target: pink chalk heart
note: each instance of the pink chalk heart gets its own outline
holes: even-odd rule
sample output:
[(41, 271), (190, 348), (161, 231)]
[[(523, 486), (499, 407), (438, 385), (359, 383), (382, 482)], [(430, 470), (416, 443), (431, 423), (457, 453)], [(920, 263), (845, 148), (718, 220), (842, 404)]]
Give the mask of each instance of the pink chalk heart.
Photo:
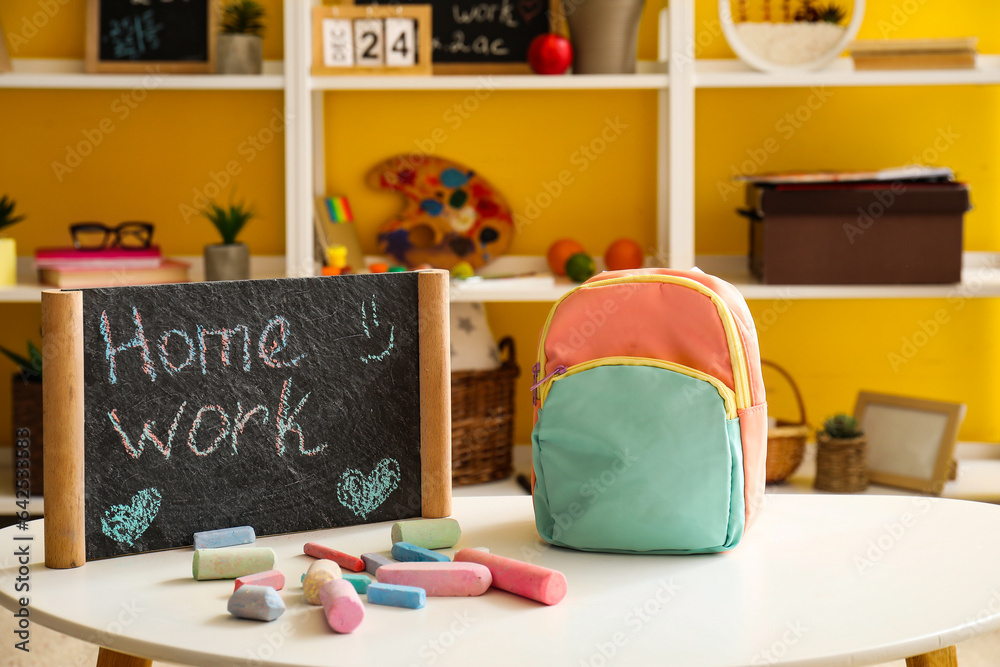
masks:
[(101, 521), (103, 533), (118, 542), (133, 546), (135, 541), (146, 531), (159, 512), (162, 497), (159, 491), (153, 487), (141, 490), (134, 495), (129, 505), (115, 505), (105, 511)]
[(542, 0), (519, 0), (517, 7), (519, 13), (525, 22), (527, 23), (540, 14), (542, 10)]
[(392, 459), (387, 458), (380, 461), (372, 472), (366, 475), (356, 469), (349, 469), (342, 473), (337, 489), (337, 496), (340, 503), (360, 517), (366, 518), (368, 514), (377, 509), (396, 488), (400, 480), (400, 470), (398, 462)]

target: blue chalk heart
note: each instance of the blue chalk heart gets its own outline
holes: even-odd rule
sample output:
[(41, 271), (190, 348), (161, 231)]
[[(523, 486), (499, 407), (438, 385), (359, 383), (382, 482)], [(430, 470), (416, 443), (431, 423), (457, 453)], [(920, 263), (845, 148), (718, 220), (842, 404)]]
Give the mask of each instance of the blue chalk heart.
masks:
[(105, 512), (101, 522), (103, 533), (118, 542), (133, 546), (135, 541), (147, 530), (159, 512), (162, 496), (156, 488), (148, 488), (139, 491), (133, 497), (130, 505), (114, 505)]
[(400, 480), (400, 470), (398, 462), (392, 459), (386, 458), (379, 462), (373, 471), (367, 477), (357, 469), (349, 469), (342, 473), (337, 490), (338, 500), (347, 508), (362, 518), (366, 518), (368, 514), (377, 509), (396, 488)]

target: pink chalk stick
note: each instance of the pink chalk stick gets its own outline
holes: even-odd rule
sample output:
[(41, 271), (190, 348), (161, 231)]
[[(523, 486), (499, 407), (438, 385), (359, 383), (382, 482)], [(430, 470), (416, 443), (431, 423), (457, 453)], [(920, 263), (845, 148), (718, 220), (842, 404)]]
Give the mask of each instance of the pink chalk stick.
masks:
[(465, 548), (455, 554), (453, 560), (457, 562), (467, 562), (485, 565), (492, 574), (492, 586), (549, 605), (557, 604), (565, 597), (567, 590), (567, 583), (564, 575), (560, 572), (540, 566), (469, 548)]
[(350, 582), (342, 579), (326, 582), (320, 589), (319, 597), (324, 610), (324, 614), (331, 629), (339, 633), (351, 633), (358, 627), (364, 618), (365, 613), (364, 606), (357, 592)]
[(425, 589), (427, 596), (478, 596), (486, 592), (492, 582), (492, 574), (487, 566), (475, 563), (437, 562), (401, 562), (385, 565), (379, 568), (376, 574), (378, 581), (382, 583), (411, 586)]
[(251, 585), (270, 586), (276, 590), (280, 590), (284, 587), (285, 579), (284, 574), (277, 570), (270, 570), (264, 572), (238, 577), (235, 581), (235, 586), (234, 591), (239, 589), (242, 585)]
[(304, 553), (315, 558), (331, 560), (335, 562), (343, 568), (356, 572), (360, 572), (365, 570), (365, 563), (361, 559), (326, 546), (313, 542), (309, 542), (304, 545)]

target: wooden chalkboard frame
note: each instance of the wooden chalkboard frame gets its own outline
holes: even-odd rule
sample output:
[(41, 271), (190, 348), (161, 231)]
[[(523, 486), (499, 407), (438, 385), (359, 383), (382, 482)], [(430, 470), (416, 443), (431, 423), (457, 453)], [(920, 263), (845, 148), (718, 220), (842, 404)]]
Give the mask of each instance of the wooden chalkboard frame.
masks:
[(217, 0), (206, 0), (208, 19), (207, 51), (208, 61), (136, 61), (132, 62), (100, 60), (100, 0), (87, 0), (85, 71), (89, 73), (147, 73), (152, 67), (155, 71), (169, 73), (214, 73), (216, 60), (216, 40), (218, 15)]
[[(45, 561), (48, 568), (62, 569), (80, 567), (86, 563), (84, 463), (85, 441), (83, 291), (46, 290), (42, 295), (42, 319), (43, 353), (46, 365), (46, 381), (43, 385), (44, 474), (50, 482), (46, 484)], [(428, 518), (444, 517), (451, 513), (451, 428), (449, 310), (449, 275), (444, 270), (418, 271), (418, 303), (420, 414), (421, 515)]]
[[(315, 6), (312, 11), (312, 63), (311, 72), (314, 76), (333, 75), (363, 75), (367, 76), (390, 75), (421, 75), (426, 76), (432, 74), (432, 18), (430, 5), (403, 5), (381, 6), (372, 5), (360, 6), (343, 4)], [(417, 64), (411, 67), (386, 66), (376, 67), (328, 67), (324, 65), (322, 46), (322, 19), (327, 18), (357, 19), (362, 18), (397, 18), (413, 18), (417, 23)]]

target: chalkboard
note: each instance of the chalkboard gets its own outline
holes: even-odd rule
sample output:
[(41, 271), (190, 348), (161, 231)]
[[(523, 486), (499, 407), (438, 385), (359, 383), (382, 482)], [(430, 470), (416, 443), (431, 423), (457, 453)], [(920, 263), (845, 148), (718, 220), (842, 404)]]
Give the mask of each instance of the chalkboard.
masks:
[[(427, 481), (451, 476), (443, 457), (450, 444), (429, 440), (425, 422), (441, 421), (427, 406), (447, 399), (446, 362), (434, 378), (426, 373), (434, 358), (447, 359), (447, 338), (436, 335), (447, 326), (447, 280), (442, 272), (433, 272), (89, 289), (82, 292), (83, 420), (86, 560), (189, 545), (196, 531), (250, 524), (260, 536), (428, 515), (428, 495), (441, 492)], [(443, 274), (444, 317), (426, 318), (426, 278)], [(427, 397), (429, 386), (446, 394)], [(444, 349), (429, 355), (430, 343)]]
[(88, 0), (87, 51), (87, 70), (94, 72), (212, 72), (214, 67), (215, 16), (211, 0)]
[(430, 4), (432, 8), (433, 37), (432, 42), (432, 60), (434, 73), (494, 72), (499, 73), (528, 72), (527, 55), (530, 44), (536, 36), (558, 30), (562, 20), (560, 0), (395, 0), (390, 3), (374, 3), (363, 0), (356, 0), (355, 4)]

